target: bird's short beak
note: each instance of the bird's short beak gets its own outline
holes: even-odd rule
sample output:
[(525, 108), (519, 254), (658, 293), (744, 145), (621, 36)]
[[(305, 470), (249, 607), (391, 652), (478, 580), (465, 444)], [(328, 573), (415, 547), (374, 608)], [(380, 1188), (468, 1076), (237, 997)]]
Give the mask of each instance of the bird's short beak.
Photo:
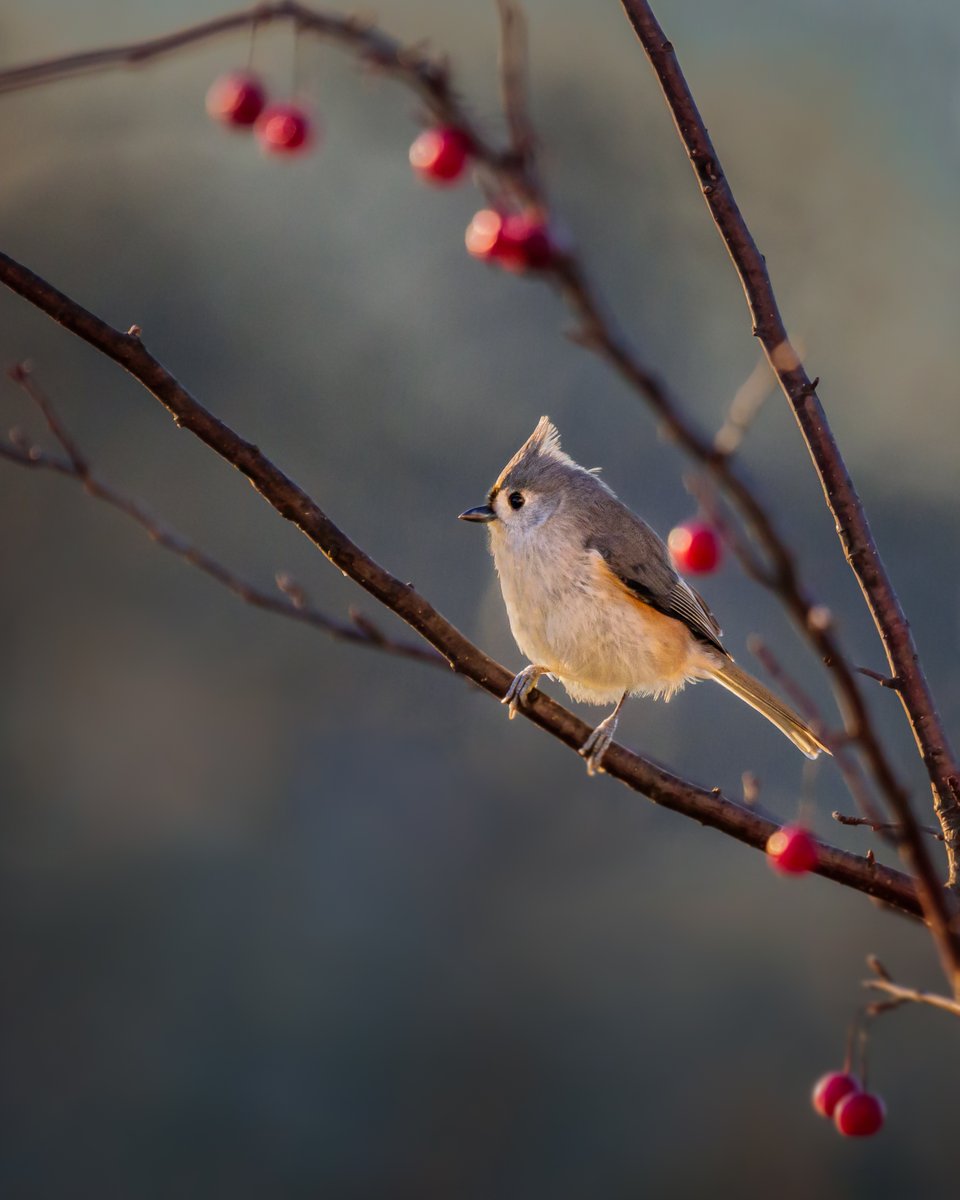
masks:
[(488, 503), (487, 504), (469, 509), (459, 515), (458, 519), (466, 521), (486, 523), (496, 519), (496, 515)]

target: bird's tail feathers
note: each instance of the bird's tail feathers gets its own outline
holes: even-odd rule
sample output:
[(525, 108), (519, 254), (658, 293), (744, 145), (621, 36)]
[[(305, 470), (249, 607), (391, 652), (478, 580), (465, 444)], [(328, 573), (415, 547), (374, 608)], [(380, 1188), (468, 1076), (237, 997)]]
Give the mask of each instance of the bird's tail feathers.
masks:
[(710, 665), (706, 670), (708, 676), (752, 707), (771, 722), (809, 758), (815, 759), (823, 752), (830, 754), (830, 750), (813, 732), (802, 719), (760, 682), (729, 659)]

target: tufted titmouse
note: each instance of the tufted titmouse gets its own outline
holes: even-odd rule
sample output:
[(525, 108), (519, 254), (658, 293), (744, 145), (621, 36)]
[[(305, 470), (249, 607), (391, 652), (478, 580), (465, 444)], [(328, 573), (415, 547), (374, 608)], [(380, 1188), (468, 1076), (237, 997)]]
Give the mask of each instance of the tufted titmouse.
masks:
[(676, 574), (663, 541), (616, 497), (595, 472), (582, 468), (561, 450), (558, 430), (543, 416), (529, 439), (511, 459), (489, 493), (487, 504), (460, 513), (460, 519), (486, 524), (513, 637), (531, 663), (516, 675), (504, 699), (512, 718), (543, 675), (556, 676), (573, 699), (598, 704), (617, 702), (613, 712), (594, 729), (580, 750), (592, 775), (598, 769), (614, 734), (621, 706), (630, 693), (669, 698), (689, 681), (711, 678), (763, 714), (810, 759), (827, 749), (800, 717), (734, 662), (720, 642), (721, 629), (701, 597)]

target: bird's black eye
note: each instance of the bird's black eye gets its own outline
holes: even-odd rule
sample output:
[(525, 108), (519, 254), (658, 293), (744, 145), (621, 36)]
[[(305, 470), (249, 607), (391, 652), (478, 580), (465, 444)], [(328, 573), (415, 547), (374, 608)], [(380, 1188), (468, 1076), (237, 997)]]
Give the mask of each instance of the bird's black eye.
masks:
[(518, 510), (524, 506), (525, 498), (522, 493), (518, 491), (514, 491), (508, 495), (508, 502), (513, 510)]

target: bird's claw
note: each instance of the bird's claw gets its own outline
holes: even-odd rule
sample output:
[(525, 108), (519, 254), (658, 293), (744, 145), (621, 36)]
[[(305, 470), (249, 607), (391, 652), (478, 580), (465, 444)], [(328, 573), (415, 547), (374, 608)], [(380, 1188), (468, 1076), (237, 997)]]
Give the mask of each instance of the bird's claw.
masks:
[(609, 718), (600, 723), (592, 732), (577, 752), (585, 759), (588, 775), (602, 774), (606, 771), (602, 764), (603, 758), (613, 739), (617, 724), (616, 720), (610, 722)]
[(540, 677), (546, 673), (543, 669), (530, 664), (515, 676), (502, 699), (501, 703), (509, 706), (509, 719), (513, 719), (517, 715), (520, 705), (526, 702), (529, 695), (535, 688)]

